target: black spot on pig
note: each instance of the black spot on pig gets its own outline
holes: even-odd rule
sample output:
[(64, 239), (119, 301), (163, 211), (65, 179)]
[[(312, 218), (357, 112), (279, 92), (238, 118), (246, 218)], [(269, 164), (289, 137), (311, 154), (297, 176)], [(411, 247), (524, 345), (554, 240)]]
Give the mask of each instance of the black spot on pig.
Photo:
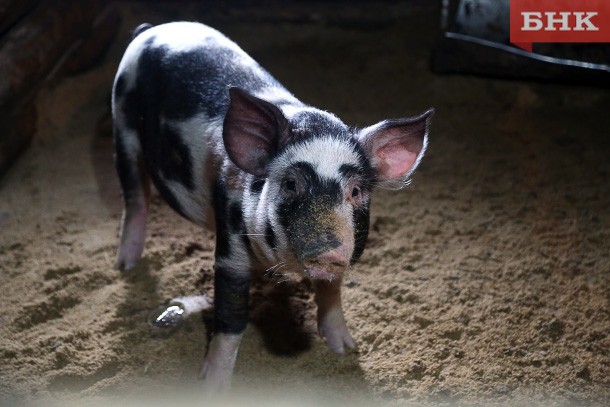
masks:
[(250, 255), (252, 256), (252, 249), (250, 240), (244, 223), (242, 211), (241, 206), (239, 202), (233, 202), (229, 204), (228, 216), (228, 220), (229, 228), (231, 233), (239, 235), (244, 246)]
[(150, 43), (140, 56), (137, 72), (136, 87), (144, 93), (154, 93), (153, 97), (142, 97), (139, 102), (150, 105), (144, 108), (150, 110), (158, 109), (161, 116), (173, 120), (184, 120), (203, 112), (210, 118), (223, 117), (229, 104), (228, 86), (237, 86), (255, 92), (270, 84), (281, 85), (267, 73), (262, 79), (259, 72), (255, 72), (251, 66), (234, 62), (242, 57), (232, 50), (214, 46), (198, 47), (184, 51), (173, 52), (168, 46), (155, 46)]
[(370, 190), (376, 177), (375, 172), (369, 160), (362, 149), (359, 144), (352, 144), (352, 146), (359, 157), (360, 164), (358, 166), (351, 164), (344, 164), (340, 166), (339, 171), (342, 177), (347, 178), (354, 176), (358, 176), (361, 182), (361, 187), (365, 189)]
[(125, 195), (125, 200), (129, 199), (129, 195), (139, 188), (140, 184), (137, 171), (137, 166), (129, 157), (126, 150), (120, 130), (115, 125), (114, 132), (115, 154), (115, 166), (118, 174), (122, 189)]
[(338, 121), (332, 120), (320, 112), (302, 111), (291, 117), (291, 138), (295, 141), (301, 141), (316, 137), (330, 136), (350, 142), (351, 138), (348, 127), (344, 124)]
[(245, 233), (245, 228), (243, 223), (243, 219), (241, 207), (238, 202), (232, 202), (229, 206), (228, 217), (228, 221), (231, 233)]
[(184, 142), (178, 133), (167, 124), (162, 126), (161, 137), (151, 139), (149, 145), (152, 148), (147, 150), (144, 155), (153, 153), (149, 162), (156, 164), (167, 180), (172, 180), (180, 183), (190, 190), (195, 188), (192, 170), (192, 163), (189, 148)]
[[(355, 245), (354, 246), (354, 251), (350, 260), (350, 264), (355, 263), (361, 256), (365, 248), (368, 237), (369, 230), (370, 216), (369, 203), (360, 207), (355, 207), (353, 214), (354, 236)], [(360, 186), (363, 192), (371, 190), (372, 180), (374, 176), (372, 168), (369, 165), (357, 166), (350, 164), (344, 164), (338, 169), (343, 177), (348, 178), (355, 176), (359, 177), (361, 181)], [(368, 161), (360, 160), (368, 165)]]
[(160, 179), (158, 173), (154, 172), (150, 172), (150, 176), (156, 188), (169, 206), (179, 214), (186, 219), (190, 219), (186, 214), (177, 198), (164, 181)]
[(342, 196), (341, 187), (338, 181), (325, 179), (320, 178), (311, 165), (306, 162), (296, 162), (290, 167), (287, 172), (294, 174), (302, 185), (303, 193), (281, 203), (278, 207), (278, 212), (280, 223), (286, 231), (294, 224), (295, 217), (301, 217), (314, 219), (316, 214), (325, 208), (329, 210), (342, 202)]
[(277, 248), (277, 244), (275, 234), (272, 228), (270, 223), (267, 223), (266, 229), (265, 232), (265, 238), (267, 243), (272, 250), (276, 250)]
[(364, 208), (355, 208), (353, 213), (354, 235), (355, 242), (353, 254), (350, 260), (350, 264), (354, 264), (361, 256), (365, 248), (368, 237), (370, 218), (370, 212), (368, 207)]
[(120, 98), (124, 95), (125, 89), (125, 79), (123, 74), (121, 74), (117, 79), (115, 84), (114, 93), (116, 98)]
[(345, 178), (347, 178), (358, 175), (362, 175), (363, 171), (361, 167), (356, 166), (352, 164), (342, 164), (339, 169), (339, 173)]
[[(241, 333), (245, 330), (248, 319), (248, 308), (250, 277), (248, 270), (232, 270), (217, 264), (214, 276), (214, 284), (215, 328), (217, 332), (235, 334)], [(226, 193), (226, 187), (221, 180), (217, 180), (213, 188), (213, 205), (215, 209), (216, 227), (216, 259), (227, 259), (231, 254), (229, 232), (238, 233), (245, 232), (242, 213), (238, 202), (229, 203)], [(247, 250), (251, 251), (250, 242), (247, 236), (242, 235), (242, 240)]]
[[(306, 231), (303, 237), (299, 239), (293, 239), (293, 246), (294, 244), (298, 256), (302, 259), (312, 258), (340, 246), (341, 244), (336, 235), (330, 230), (321, 230), (315, 229), (311, 231)], [(303, 234), (302, 230), (299, 234)]]
[(280, 223), (286, 232), (291, 245), (299, 258), (311, 257), (336, 247), (340, 244), (334, 233), (334, 226), (332, 222), (332, 213), (335, 207), (343, 202), (342, 189), (338, 181), (319, 177), (311, 165), (305, 162), (297, 162), (288, 170), (298, 178), (302, 186), (302, 192), (293, 198), (283, 201), (278, 207), (278, 216)]
[(215, 271), (214, 282), (214, 305), (215, 309), (214, 316), (216, 332), (234, 334), (242, 333), (246, 327), (248, 319), (248, 309), (249, 291), (251, 279), (248, 273), (235, 273), (234, 270), (229, 270), (219, 266)]
[(264, 180), (266, 179), (257, 179), (255, 178), (252, 182), (250, 187), (250, 191), (255, 194), (259, 194), (261, 193), (266, 181)]
[(142, 134), (144, 117), (143, 115), (143, 111), (138, 103), (138, 93), (135, 89), (125, 93), (122, 97), (117, 96), (115, 88), (115, 102), (119, 105), (122, 112), (123, 113), (124, 123), (127, 128), (137, 131), (138, 135)]
[(242, 242), (244, 245), (249, 254), (250, 258), (254, 257), (253, 256), (253, 253), (251, 244), (250, 239), (248, 235), (244, 233), (240, 235)]
[[(151, 127), (152, 123), (147, 126), (143, 125), (146, 118), (156, 124), (155, 127), (158, 127), (158, 117), (159, 109), (153, 109), (150, 112), (151, 102), (145, 103), (148, 97), (155, 97), (152, 86), (148, 85), (141, 89), (143, 80), (139, 75), (142, 70), (138, 64), (138, 76), (135, 87), (126, 93), (123, 88), (124, 97), (122, 99), (115, 88), (115, 99), (116, 103), (120, 104), (126, 126), (137, 131), (140, 138), (146, 127)], [(145, 41), (144, 46), (147, 50), (156, 38), (153, 36)]]
[(221, 180), (217, 180), (213, 187), (212, 203), (215, 210), (216, 232), (216, 242), (215, 257), (216, 259), (229, 257), (231, 253), (230, 246), (229, 235), (226, 223), (228, 213), (227, 209), (228, 199), (226, 193), (226, 188), (224, 184)]
[[(146, 128), (139, 138), (142, 147), (144, 159), (149, 168), (154, 168), (158, 171), (149, 171), (152, 173), (159, 172), (165, 180), (177, 182), (183, 185), (187, 189), (192, 191), (195, 187), (192, 165), (192, 161), (189, 148), (183, 140), (178, 132), (165, 123), (160, 129), (152, 123)], [(162, 182), (161, 177), (157, 177), (160, 182)]]
[(305, 194), (298, 199), (307, 201), (315, 197), (324, 197), (327, 205), (332, 206), (340, 204), (342, 201), (342, 189), (338, 180), (322, 178), (319, 176), (310, 163), (301, 161), (292, 164), (288, 171), (294, 171), (294, 174), (303, 182)]

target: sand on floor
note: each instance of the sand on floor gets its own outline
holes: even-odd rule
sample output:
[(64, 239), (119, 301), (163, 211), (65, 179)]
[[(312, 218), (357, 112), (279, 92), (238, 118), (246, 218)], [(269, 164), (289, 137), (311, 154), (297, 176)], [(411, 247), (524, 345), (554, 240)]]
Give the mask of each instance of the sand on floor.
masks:
[(256, 283), (251, 296), (251, 319), (238, 356), (234, 382), (235, 389), (263, 388), (269, 392), (291, 391), (346, 400), (380, 397), (399, 403), (598, 405), (610, 404), (610, 137), (610, 96), (608, 90), (430, 74), (427, 59), (436, 34), (436, 10), (415, 1), (404, 7), (397, 3), (384, 12), (371, 3), (348, 9), (322, 8), (314, 14), (303, 3), (287, 11), (235, 9), (209, 10), (121, 3), (124, 27), (111, 52), (96, 69), (49, 85), (38, 97), (38, 133), (29, 150), (0, 182), (0, 399), (68, 394), (87, 396), (118, 393), (141, 394), (156, 390), (198, 386), (197, 374), (210, 333), (210, 312), (192, 318), (172, 335), (152, 337), (146, 322), (152, 310), (172, 297), (203, 293), (212, 297), (214, 233), (195, 227), (171, 211), (158, 196), (154, 196), (144, 257), (137, 268), (124, 273), (113, 269), (121, 201), (112, 161), (112, 144), (108, 118), (110, 85), (131, 27), (143, 21), (158, 22), (177, 19), (199, 19), (225, 31), (302, 100), (337, 114), (348, 123), (363, 126), (387, 117), (411, 116), (436, 106), (429, 149), (411, 187), (402, 191), (375, 191), (370, 238), (363, 257), (350, 274), (343, 300), (348, 324), (359, 350), (341, 358), (330, 353), (317, 336), (311, 290), (305, 282)]

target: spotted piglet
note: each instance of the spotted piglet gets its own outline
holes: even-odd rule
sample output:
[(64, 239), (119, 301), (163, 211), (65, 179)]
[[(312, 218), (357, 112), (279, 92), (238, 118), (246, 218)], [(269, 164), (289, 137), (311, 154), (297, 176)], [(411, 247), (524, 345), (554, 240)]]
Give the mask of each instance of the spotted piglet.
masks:
[(270, 271), (308, 276), (315, 287), (319, 333), (332, 351), (339, 353), (355, 345), (344, 320), (340, 292), (342, 275), (362, 254), (368, 237), (370, 196), (375, 185), (397, 189), (405, 186), (424, 154), (432, 109), (416, 117), (382, 121), (362, 130), (349, 127), (332, 114), (307, 105), (298, 100), (231, 40), (212, 28), (197, 23), (177, 22), (153, 27), (144, 24), (136, 30), (121, 62), (114, 82), (112, 105), (114, 124), (115, 159), (125, 204), (116, 267), (127, 269), (135, 266), (143, 251), (151, 180), (168, 204), (186, 219), (216, 231), (214, 316), (215, 330), (202, 369), (206, 386), (215, 392), (229, 387), (240, 341), (248, 320), (248, 297), (252, 273)]

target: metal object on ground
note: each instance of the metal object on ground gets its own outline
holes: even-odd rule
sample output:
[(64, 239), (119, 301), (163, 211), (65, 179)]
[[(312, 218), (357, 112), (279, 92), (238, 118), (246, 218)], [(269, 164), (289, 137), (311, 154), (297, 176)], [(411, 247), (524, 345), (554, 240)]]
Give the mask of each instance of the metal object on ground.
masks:
[(582, 43), (558, 44), (534, 43), (533, 52), (524, 51), (510, 44), (510, 25), (509, 0), (442, 0), (441, 19), (441, 37), (432, 55), (432, 69), (438, 73), (462, 73), (493, 76), (505, 78), (546, 80), (603, 86), (610, 86), (610, 44), (600, 43)]
[(171, 335), (179, 328), (189, 315), (200, 312), (213, 306), (206, 295), (199, 295), (193, 296), (179, 297), (171, 300), (165, 305), (160, 306), (154, 309), (149, 315), (148, 323), (149, 325), (151, 336), (156, 337), (166, 337)]

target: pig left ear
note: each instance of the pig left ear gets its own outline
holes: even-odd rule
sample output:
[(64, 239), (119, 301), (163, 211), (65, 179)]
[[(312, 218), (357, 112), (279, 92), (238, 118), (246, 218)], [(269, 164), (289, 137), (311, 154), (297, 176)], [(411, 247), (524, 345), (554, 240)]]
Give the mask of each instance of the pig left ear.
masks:
[(257, 176), (265, 176), (267, 172), (267, 164), (286, 136), (288, 127), (288, 122), (278, 107), (271, 103), (256, 97), (237, 87), (231, 87), (229, 91), (230, 101), (223, 125), (223, 141), (229, 157), (240, 169)]
[(376, 171), (378, 184), (385, 187), (400, 189), (408, 184), (410, 176), (418, 165), (427, 147), (429, 126), (434, 109), (430, 109), (424, 113), (415, 117), (402, 119), (386, 120), (363, 129), (356, 134), (356, 138), (363, 148)]

